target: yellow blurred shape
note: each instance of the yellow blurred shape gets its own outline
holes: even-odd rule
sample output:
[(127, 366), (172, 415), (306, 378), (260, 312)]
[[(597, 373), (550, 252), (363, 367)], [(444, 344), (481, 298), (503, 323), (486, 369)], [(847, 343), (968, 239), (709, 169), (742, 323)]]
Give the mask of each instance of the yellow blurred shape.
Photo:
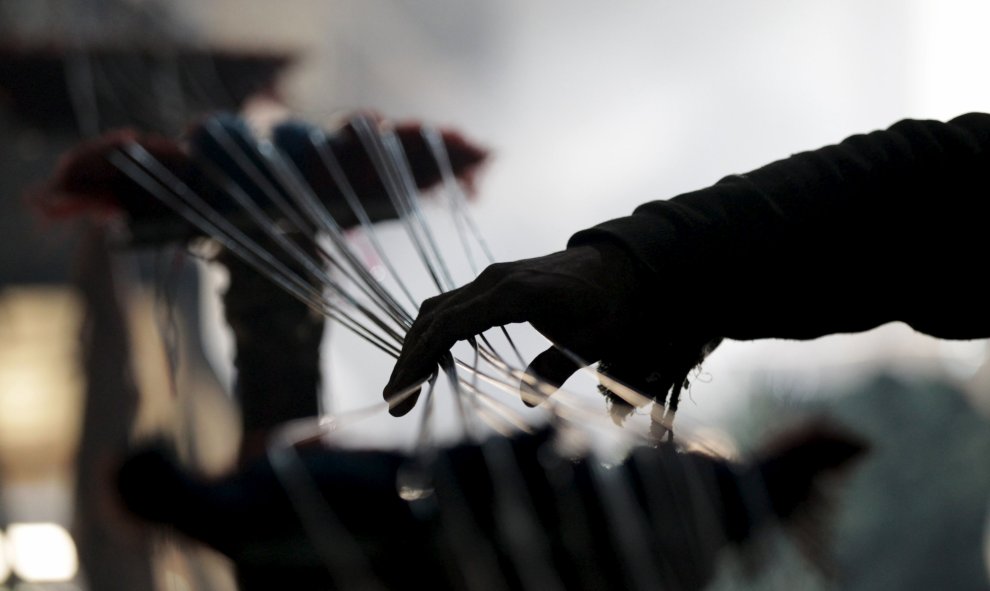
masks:
[[(175, 377), (170, 374), (168, 359), (159, 328), (153, 319), (162, 312), (156, 309), (155, 296), (150, 291), (139, 289), (129, 289), (127, 303), (124, 307), (129, 333), (130, 359), (137, 388), (142, 398), (132, 428), (136, 435), (143, 436), (170, 431), (174, 422), (175, 402), (172, 390)], [(184, 368), (180, 360), (178, 370)]]
[(8, 527), (8, 543), (11, 568), (15, 574), (26, 582), (53, 582), (70, 581), (76, 576), (78, 569), (78, 559), (74, 542), (68, 532), (62, 527), (53, 523), (14, 523)]
[(79, 332), (83, 314), (81, 302), (75, 291), (64, 287), (31, 286), (4, 289), (0, 294), (0, 465), (6, 478), (37, 475), (68, 466), (72, 459), (78, 437), (83, 388), (82, 374), (79, 363)]

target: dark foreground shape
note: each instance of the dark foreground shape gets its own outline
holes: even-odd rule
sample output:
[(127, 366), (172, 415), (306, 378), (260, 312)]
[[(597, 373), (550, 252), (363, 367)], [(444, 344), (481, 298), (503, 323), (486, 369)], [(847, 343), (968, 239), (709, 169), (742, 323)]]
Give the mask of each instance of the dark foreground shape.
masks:
[[(589, 458), (568, 459), (556, 452), (548, 433), (511, 439), (497, 438), (442, 450), (428, 464), (398, 453), (312, 448), (279, 452), (224, 479), (208, 483), (181, 470), (160, 447), (148, 449), (131, 458), (120, 471), (120, 486), (125, 505), (147, 520), (172, 526), (228, 555), (237, 563), (243, 589), (386, 589), (701, 589), (713, 577), (718, 551), (729, 545), (745, 546), (775, 522), (786, 527), (816, 521), (804, 519), (820, 511), (823, 478), (846, 467), (866, 449), (860, 440), (829, 427), (815, 426), (793, 434), (750, 463), (737, 464), (699, 454), (680, 452), (670, 445), (636, 448), (622, 464), (608, 468)], [(398, 494), (402, 482), (429, 482), (418, 494)]]

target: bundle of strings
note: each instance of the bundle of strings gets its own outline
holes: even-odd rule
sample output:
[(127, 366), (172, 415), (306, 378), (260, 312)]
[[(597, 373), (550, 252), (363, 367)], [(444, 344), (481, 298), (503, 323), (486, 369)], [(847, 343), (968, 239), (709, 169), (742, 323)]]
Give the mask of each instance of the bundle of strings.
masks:
[[(126, 502), (140, 516), (170, 524), (235, 558), (243, 588), (267, 588), (288, 580), (296, 588), (375, 589), (379, 588), (526, 589), (701, 589), (710, 579), (722, 546), (751, 543), (766, 526), (813, 511), (822, 476), (841, 468), (864, 450), (857, 439), (830, 428), (812, 428), (780, 450), (743, 464), (680, 450), (641, 431), (617, 428), (602, 410), (523, 371), (525, 362), (504, 326), (494, 336), (483, 334), (472, 340), (468, 361), (449, 354), (426, 386), (414, 453), (328, 450), (330, 435), (411, 396), (415, 385), (385, 403), (286, 424), (270, 438), (266, 455), (228, 479), (207, 482), (183, 471), (159, 448), (136, 455), (123, 469), (120, 482)], [(184, 144), (128, 132), (113, 133), (82, 146), (64, 160), (52, 181), (35, 192), (45, 209), (56, 214), (85, 208), (123, 210), (133, 242), (143, 243), (206, 237), (313, 311), (349, 329), (384, 355), (396, 358), (418, 302), (379, 240), (374, 222), (397, 217), (433, 286), (441, 292), (457, 287), (420, 202), (420, 189), (441, 183), (464, 251), (476, 273), (475, 255), (493, 260), (466, 208), (463, 184), (484, 154), (456, 135), (423, 125), (400, 126), (359, 114), (334, 135), (295, 121), (275, 127), (270, 140), (258, 140), (239, 118), (212, 116), (193, 128)], [(465, 444), (442, 448), (432, 444), (431, 425), (439, 382), (446, 382), (464, 428)], [(389, 277), (384, 281), (366, 267), (344, 230), (360, 225)], [(611, 392), (637, 408), (654, 401), (610, 376), (589, 372)], [(513, 405), (521, 389), (523, 397), (539, 403), (550, 427), (538, 428)], [(628, 454), (603, 460), (589, 442), (603, 436), (623, 443)], [(651, 416), (669, 431), (672, 413), (660, 403)], [(795, 480), (786, 476), (799, 465)]]
[[(339, 323), (385, 354), (396, 358), (418, 302), (378, 238), (375, 222), (397, 216), (432, 283), (440, 293), (457, 287), (421, 207), (418, 189), (442, 181), (464, 254), (476, 275), (480, 267), (476, 255), (488, 264), (495, 260), (467, 210), (462, 180), (470, 183), (474, 169), (484, 158), (484, 153), (453, 132), (442, 133), (428, 126), (391, 126), (368, 115), (356, 116), (338, 133), (331, 136), (314, 127), (292, 121), (275, 128), (271, 141), (257, 141), (241, 119), (224, 115), (208, 118), (190, 132), (187, 146), (159, 137), (140, 135), (132, 131), (114, 132), (80, 146), (63, 159), (52, 181), (35, 190), (36, 201), (53, 217), (89, 210), (125, 212), (132, 243), (156, 243), (205, 236), (318, 313)], [(556, 389), (521, 371), (510, 359), (526, 364), (505, 327), (499, 329), (512, 355), (508, 357), (497, 351), (486, 334), (471, 342), (474, 354), (471, 363), (451, 357), (441, 366), (455, 392), (484, 407), (476, 415), (501, 433), (526, 424), (479, 386), (479, 381), (523, 397), (534, 403), (543, 401)], [(368, 270), (344, 231), (360, 225), (399, 294), (394, 294)], [(652, 400), (602, 373), (599, 382), (630, 405), (640, 408)], [(412, 390), (397, 394), (388, 404), (399, 404)], [(653, 413), (669, 426), (673, 413)], [(436, 378), (429, 380), (428, 401)], [(563, 404), (564, 394), (552, 399)]]

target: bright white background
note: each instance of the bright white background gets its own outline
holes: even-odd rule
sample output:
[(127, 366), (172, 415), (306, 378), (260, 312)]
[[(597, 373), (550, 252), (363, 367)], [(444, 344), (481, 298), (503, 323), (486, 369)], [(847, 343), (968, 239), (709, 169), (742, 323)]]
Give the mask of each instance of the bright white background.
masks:
[[(571, 233), (609, 218), (628, 214), (637, 204), (705, 186), (730, 173), (743, 172), (795, 152), (836, 142), (851, 134), (881, 128), (905, 117), (945, 119), (972, 110), (990, 110), (990, 3), (974, 1), (896, 0), (794, 2), (789, 0), (662, 2), (523, 1), (401, 2), (382, 0), (293, 1), (284, 3), (186, 2), (190, 22), (204, 23), (209, 35), (239, 45), (247, 39), (305, 51), (305, 58), (286, 81), (290, 104), (302, 117), (329, 124), (342, 110), (370, 107), (396, 118), (415, 118), (454, 126), (493, 150), (494, 157), (482, 180), (474, 213), (499, 260), (531, 257), (562, 248)], [(947, 372), (967, 380), (985, 359), (985, 343), (942, 343), (919, 336), (900, 324), (862, 335), (832, 337), (806, 343), (783, 342), (725, 343), (706, 364), (706, 383), (697, 383), (683, 409), (684, 421), (723, 422), (753, 392), (819, 389), (883, 368), (901, 371)], [(340, 408), (375, 402), (390, 370), (389, 360), (337, 332), (331, 340), (327, 373)], [(415, 420), (381, 422), (382, 432), (403, 433)], [(409, 249), (394, 227), (385, 231), (397, 251)], [(781, 298), (788, 298), (786, 274), (781, 276)], [(725, 286), (726, 299), (744, 286)], [(446, 244), (454, 246), (454, 237), (441, 229)]]

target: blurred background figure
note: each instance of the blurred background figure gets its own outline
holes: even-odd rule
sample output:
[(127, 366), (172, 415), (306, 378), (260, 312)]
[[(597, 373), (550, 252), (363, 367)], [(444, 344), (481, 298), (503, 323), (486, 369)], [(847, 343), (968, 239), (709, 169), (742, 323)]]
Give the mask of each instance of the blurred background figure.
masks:
[[(177, 253), (122, 255), (100, 262), (101, 240), (79, 224), (43, 222), (23, 205), (23, 191), (49, 174), (57, 155), (81, 138), (124, 124), (175, 135), (200, 113), (217, 108), (244, 110), (261, 123), (287, 110), (325, 127), (343, 110), (368, 107), (397, 118), (413, 117), (463, 128), (494, 151), (474, 212), (497, 258), (508, 261), (558, 250), (574, 230), (630, 212), (637, 204), (708, 185), (728, 173), (746, 171), (789, 153), (834, 142), (853, 132), (881, 128), (905, 117), (946, 119), (968, 111), (990, 111), (990, 39), (982, 32), (990, 11), (985, 2), (917, 0), (803, 5), (773, 0), (734, 5), (713, 1), (644, 3), (427, 1), (410, 4), (386, 0), (157, 2), (150, 0), (0, 0), (0, 371), (0, 585), (85, 586), (74, 559), (78, 553), (94, 589), (113, 588), (93, 578), (118, 576), (218, 589), (228, 584), (208, 557), (192, 560), (150, 550), (156, 543), (137, 528), (111, 542), (96, 536), (101, 523), (90, 521), (108, 490), (87, 498), (106, 478), (111, 457), (137, 432), (177, 430), (187, 459), (214, 472), (230, 464), (239, 437), (225, 391), (230, 388), (229, 336), (219, 329), (216, 274)], [(990, 376), (986, 342), (949, 342), (923, 337), (896, 323), (862, 335), (829, 337), (810, 342), (724, 343), (708, 360), (681, 407), (680, 420), (705, 425), (722, 441), (730, 431), (743, 449), (789, 416), (825, 406), (871, 436), (878, 451), (857, 475), (837, 532), (840, 565), (848, 588), (986, 588), (979, 524), (986, 522), (988, 425), (973, 408), (990, 415)], [(347, 334), (336, 334), (323, 348), (334, 404), (344, 409), (377, 400), (392, 360), (370, 354)], [(92, 294), (117, 293), (120, 305), (100, 317), (110, 347), (136, 361), (111, 384), (89, 380), (79, 336), (93, 319)], [(43, 524), (42, 538), (67, 550), (56, 574), (31, 571), (23, 525)], [(369, 420), (359, 438), (385, 446), (409, 437), (417, 421)], [(780, 587), (811, 576), (795, 563), (762, 581), (742, 583), (729, 564), (717, 588)], [(80, 252), (90, 253), (86, 284), (73, 278)], [(530, 355), (544, 348), (541, 339), (523, 336), (518, 344)], [(108, 567), (120, 542), (137, 558)], [(120, 402), (101, 414), (95, 389)], [(382, 236), (400, 245), (400, 230), (385, 227)], [(424, 297), (431, 295), (425, 280), (415, 288)], [(117, 284), (104, 271), (115, 265)]]

